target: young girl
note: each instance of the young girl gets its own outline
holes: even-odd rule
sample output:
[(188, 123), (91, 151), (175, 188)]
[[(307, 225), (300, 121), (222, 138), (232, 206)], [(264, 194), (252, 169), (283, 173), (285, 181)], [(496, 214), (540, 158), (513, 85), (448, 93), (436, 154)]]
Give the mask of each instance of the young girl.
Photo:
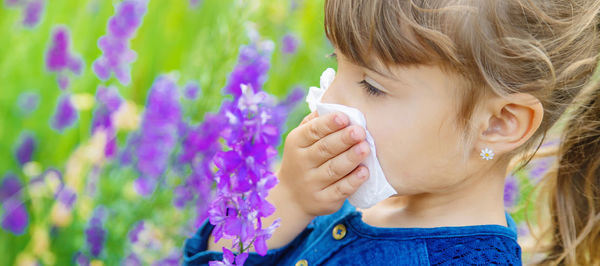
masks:
[[(454, 0), (327, 0), (325, 4), (325, 33), (334, 46), (338, 64), (337, 74), (321, 101), (357, 108), (365, 115), (368, 131), (374, 139), (377, 157), (388, 181), (397, 194), (367, 209), (356, 209), (345, 200), (368, 178), (369, 171), (361, 163), (370, 151), (365, 141), (366, 131), (361, 126), (349, 125), (348, 117), (339, 112), (322, 115), (311, 113), (287, 136), (280, 168), (276, 174), (280, 182), (270, 193), (268, 199), (278, 209), (262, 223), (267, 225), (280, 216), (281, 225), (267, 242), (270, 251), (263, 257), (251, 251), (245, 265), (522, 265), (514, 222), (503, 208), (503, 188), (509, 162), (513, 159), (521, 160), (524, 167), (539, 148), (547, 132), (564, 113), (574, 112), (562, 138), (558, 168), (548, 178), (552, 230), (545, 240), (544, 256), (539, 264), (599, 265), (600, 227), (600, 87), (593, 77), (600, 49), (599, 0)], [(231, 245), (231, 241), (222, 240), (215, 244), (210, 234), (213, 227), (207, 220), (195, 236), (186, 242), (184, 256), (186, 264), (202, 264), (222, 258), (221, 247)]]

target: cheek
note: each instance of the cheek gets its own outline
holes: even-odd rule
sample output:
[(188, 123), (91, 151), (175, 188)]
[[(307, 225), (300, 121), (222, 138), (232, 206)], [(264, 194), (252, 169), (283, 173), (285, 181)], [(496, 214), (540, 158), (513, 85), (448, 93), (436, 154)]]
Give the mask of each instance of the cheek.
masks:
[(407, 110), (391, 110), (372, 118), (367, 118), (369, 130), (373, 136), (377, 150), (377, 157), (388, 180), (400, 193), (404, 192), (411, 193), (433, 191), (441, 189), (450, 185), (454, 182), (449, 176), (456, 176), (455, 169), (462, 157), (457, 156), (457, 134), (449, 121), (443, 114), (447, 114), (449, 110), (441, 110), (412, 108), (413, 111)]

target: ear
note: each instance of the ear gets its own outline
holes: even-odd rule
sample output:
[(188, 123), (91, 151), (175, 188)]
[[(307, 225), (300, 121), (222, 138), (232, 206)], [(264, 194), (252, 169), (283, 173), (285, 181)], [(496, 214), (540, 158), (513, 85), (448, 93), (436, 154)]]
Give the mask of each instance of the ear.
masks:
[(540, 126), (543, 116), (544, 111), (541, 102), (535, 97), (527, 93), (515, 93), (503, 97), (499, 96), (495, 96), (488, 101), (483, 110), (477, 144), (477, 149), (490, 148), (496, 154), (500, 155), (511, 151), (517, 148), (527, 141), (535, 132)]

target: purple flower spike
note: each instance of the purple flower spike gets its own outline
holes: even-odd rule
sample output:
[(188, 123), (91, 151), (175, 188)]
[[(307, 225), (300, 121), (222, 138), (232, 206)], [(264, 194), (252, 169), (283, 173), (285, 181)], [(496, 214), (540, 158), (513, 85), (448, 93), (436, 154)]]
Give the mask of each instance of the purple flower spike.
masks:
[(266, 74), (270, 66), (270, 58), (272, 51), (270, 46), (266, 45), (251, 44), (251, 45), (241, 47), (238, 63), (233, 71), (230, 75), (227, 86), (225, 88), (225, 93), (232, 94), (236, 100), (242, 93), (240, 85), (245, 84), (250, 87), (255, 91), (260, 90), (266, 79)]
[(69, 79), (67, 72), (71, 72), (78, 75), (81, 73), (82, 63), (81, 59), (71, 53), (70, 48), (70, 39), (68, 31), (64, 26), (59, 26), (54, 29), (52, 36), (52, 41), (46, 55), (46, 66), (49, 71), (57, 73), (58, 84), (61, 89), (66, 89), (69, 83)]
[(21, 138), (21, 140), (16, 151), (16, 158), (20, 165), (23, 165), (31, 160), (34, 151), (36, 147), (36, 142), (34, 138), (29, 134), (23, 134)]
[(97, 106), (96, 106), (92, 123), (92, 134), (98, 130), (102, 130), (106, 133), (107, 141), (104, 151), (106, 157), (109, 158), (113, 157), (117, 154), (116, 131), (112, 120), (112, 116), (119, 108), (123, 100), (116, 87), (108, 87), (99, 86), (96, 93)]
[(179, 251), (175, 250), (173, 250), (168, 256), (152, 263), (151, 266), (177, 266), (181, 265), (180, 258), (181, 260), (181, 255)]
[(531, 234), (528, 226), (526, 222), (521, 222), (517, 227), (517, 231), (518, 237), (526, 237), (530, 235)]
[(76, 265), (83, 266), (89, 266), (90, 264), (90, 259), (84, 254), (80, 251), (79, 251), (74, 255), (73, 260), (76, 264)]
[(141, 266), (143, 265), (141, 259), (134, 253), (132, 253), (128, 256), (127, 256), (123, 263), (123, 265), (128, 266)]
[(147, 1), (143, 0), (126, 0), (121, 3), (118, 7), (117, 12), (114, 16), (109, 19), (108, 26), (108, 32), (113, 36), (117, 38), (130, 38), (141, 23), (143, 17), (146, 11), (147, 7)]
[(23, 4), (23, 0), (4, 0), (4, 5), (7, 7), (13, 7), (18, 6)]
[(2, 180), (2, 184), (0, 186), (0, 202), (3, 203), (9, 199), (14, 198), (19, 198), (21, 194), (22, 185), (20, 180), (19, 180), (15, 174), (9, 173), (10, 174), (6, 174)]
[[(228, 149), (222, 150), (218, 144), (209, 158), (218, 170), (214, 175), (206, 174), (206, 178), (212, 178), (217, 184), (216, 196), (208, 208), (209, 222), (214, 225), (213, 235), (216, 241), (222, 238), (234, 239), (232, 247), (240, 247), (236, 257), (231, 250), (224, 248), (223, 262), (211, 261), (210, 265), (236, 265), (243, 264), (248, 255), (243, 252), (252, 242), (258, 254), (266, 254), (267, 248), (266, 241), (279, 225), (279, 219), (267, 228), (262, 228), (261, 217), (270, 216), (275, 210), (274, 206), (266, 200), (268, 193), (278, 182), (270, 167), (277, 155), (276, 147), (279, 142), (285, 118), (304, 95), (302, 89), (296, 89), (283, 101), (278, 104), (275, 103), (275, 98), (265, 92), (261, 88), (270, 65), (269, 61), (272, 50), (272, 42), (261, 42), (256, 35), (251, 45), (241, 47), (238, 63), (231, 75), (224, 91), (233, 96), (233, 101), (224, 101), (216, 117), (220, 117), (221, 125), (214, 133), (224, 139)], [(193, 128), (189, 132), (185, 143), (201, 151), (195, 151), (191, 148), (184, 148), (182, 159), (190, 160), (194, 169), (197, 156), (205, 150), (211, 150), (212, 142), (222, 144), (218, 141), (203, 136), (211, 136), (205, 132), (197, 134)], [(183, 199), (191, 198), (183, 191), (178, 191)]]
[(137, 54), (129, 48), (129, 42), (140, 25), (147, 9), (147, 0), (124, 0), (116, 8), (116, 14), (109, 19), (107, 27), (107, 33), (98, 40), (98, 46), (102, 52), (102, 56), (93, 63), (93, 69), (97, 76), (102, 80), (108, 80), (112, 72), (122, 85), (128, 85), (131, 81), (130, 64), (136, 60)]
[(56, 109), (55, 113), (53, 117), (52, 125), (53, 129), (58, 130), (56, 131), (62, 132), (64, 129), (73, 125), (77, 118), (77, 113), (74, 107), (71, 102), (69, 93), (67, 93), (60, 97)]
[(53, 40), (52, 45), (47, 54), (46, 62), (47, 68), (51, 71), (59, 71), (66, 67), (69, 60), (69, 35), (68, 30), (64, 27), (57, 27), (54, 31), (53, 36)]
[(24, 204), (21, 199), (21, 193), (22, 185), (20, 180), (14, 174), (7, 174), (3, 179), (2, 184), (0, 187), (0, 201), (2, 202), (2, 206), (4, 210), (4, 214), (2, 218), (2, 228), (16, 235), (20, 235), (24, 233), (28, 223), (28, 214)]
[(296, 52), (298, 45), (298, 40), (294, 35), (290, 34), (286, 34), (282, 39), (282, 46), (281, 51), (286, 54), (292, 54)]
[(535, 184), (539, 183), (550, 169), (552, 165), (556, 161), (556, 157), (547, 157), (543, 158), (537, 159), (531, 162), (531, 167), (529, 173), (530, 180)]
[(504, 190), (504, 204), (506, 208), (514, 207), (518, 199), (519, 187), (518, 181), (516, 177), (512, 175), (510, 175), (510, 176), (506, 178)]
[(2, 227), (6, 230), (11, 232), (16, 235), (20, 235), (24, 233), (26, 228), (28, 224), (28, 214), (26, 209), (24, 203), (20, 201), (9, 201), (4, 204), (5, 213), (2, 222)]
[(181, 119), (181, 109), (179, 101), (178, 88), (174, 81), (169, 76), (163, 75), (156, 78), (150, 90), (146, 105), (146, 109), (143, 116), (139, 142), (137, 143), (136, 152), (138, 158), (137, 167), (142, 176), (135, 181), (136, 188), (141, 195), (147, 195), (152, 192), (159, 176), (162, 175), (167, 166), (170, 154), (177, 141), (179, 127)]
[(131, 243), (135, 243), (137, 242), (139, 238), (139, 234), (144, 230), (145, 226), (145, 225), (144, 221), (140, 221), (134, 225), (133, 230), (132, 228), (129, 234), (129, 239)]
[(19, 95), (17, 102), (17, 104), (20, 110), (24, 115), (28, 115), (30, 114), (37, 109), (39, 105), (40, 97), (38, 93), (32, 92), (24, 92)]
[(106, 239), (106, 231), (104, 228), (103, 223), (105, 212), (104, 207), (98, 207), (95, 211), (92, 217), (89, 221), (87, 229), (85, 231), (86, 237), (86, 241), (90, 250), (90, 252), (94, 257), (98, 257), (102, 251), (104, 247)]
[(56, 199), (69, 209), (71, 209), (77, 198), (77, 194), (73, 190), (66, 186), (63, 186), (63, 188), (57, 192)]
[(197, 8), (201, 3), (202, 5), (202, 0), (190, 0), (190, 4), (193, 8)]
[(233, 252), (224, 247), (222, 248), (223, 252), (223, 261), (209, 261), (209, 266), (226, 266), (239, 265), (243, 265), (249, 254), (247, 253), (243, 253), (236, 256), (234, 256)]
[(44, 1), (42, 0), (34, 0), (29, 2), (25, 5), (23, 24), (24, 25), (31, 28), (32, 27), (36, 26), (40, 21), (41, 16), (44, 8)]
[(200, 92), (200, 88), (198, 84), (195, 82), (188, 82), (185, 87), (184, 90), (184, 95), (187, 99), (191, 100), (195, 100)]

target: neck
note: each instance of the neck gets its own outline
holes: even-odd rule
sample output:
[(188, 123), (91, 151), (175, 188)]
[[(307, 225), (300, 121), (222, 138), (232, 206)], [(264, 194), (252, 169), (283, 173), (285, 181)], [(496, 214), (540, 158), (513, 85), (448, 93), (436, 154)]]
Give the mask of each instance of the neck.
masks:
[[(498, 170), (491, 174), (487, 173), (485, 177), (476, 177), (464, 182), (460, 186), (442, 193), (431, 193), (393, 197), (379, 204), (378, 209), (368, 215), (379, 216), (379, 218), (367, 218), (377, 226), (390, 227), (427, 227), (462, 226), (492, 224), (507, 226), (504, 210), (503, 197), (505, 171)], [(369, 220), (364, 221), (369, 224)]]

